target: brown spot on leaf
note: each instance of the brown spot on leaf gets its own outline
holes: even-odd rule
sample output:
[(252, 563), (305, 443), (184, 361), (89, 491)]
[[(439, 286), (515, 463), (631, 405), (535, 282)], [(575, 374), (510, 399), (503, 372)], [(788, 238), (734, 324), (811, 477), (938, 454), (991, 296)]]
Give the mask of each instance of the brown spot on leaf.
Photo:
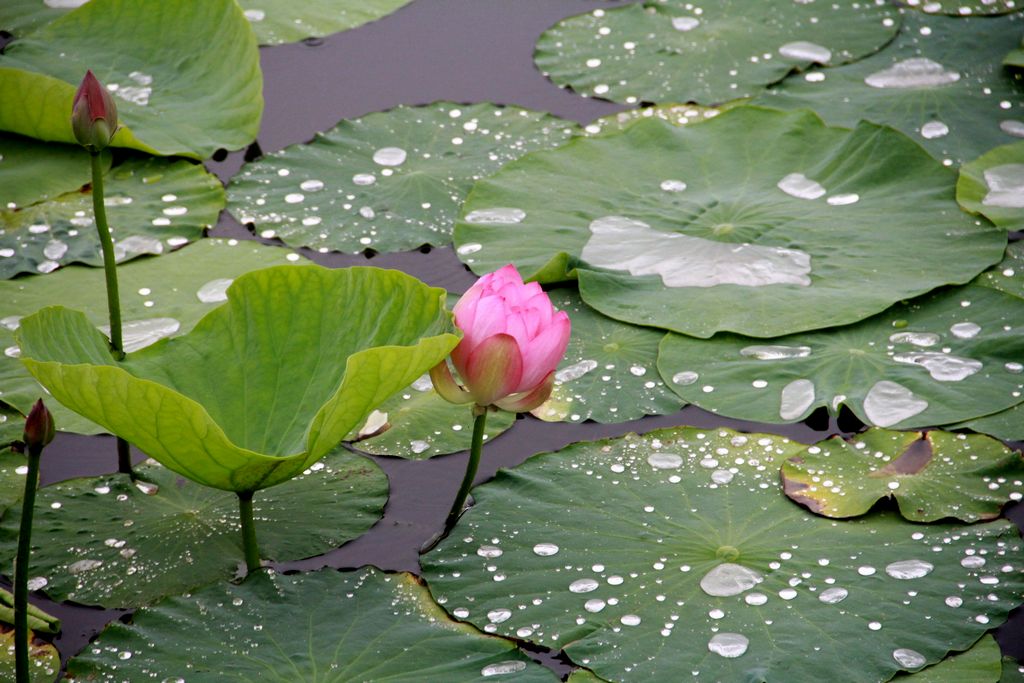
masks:
[(793, 501), (806, 507), (813, 512), (817, 513), (821, 513), (823, 506), (822, 502), (816, 499), (800, 493), (809, 487), (807, 484), (787, 478), (784, 473), (780, 470), (780, 476), (783, 486), (784, 493)]
[(914, 475), (920, 473), (933, 460), (933, 447), (926, 433), (922, 438), (911, 443), (903, 454), (883, 468), (871, 475), (877, 477), (885, 477), (899, 475)]

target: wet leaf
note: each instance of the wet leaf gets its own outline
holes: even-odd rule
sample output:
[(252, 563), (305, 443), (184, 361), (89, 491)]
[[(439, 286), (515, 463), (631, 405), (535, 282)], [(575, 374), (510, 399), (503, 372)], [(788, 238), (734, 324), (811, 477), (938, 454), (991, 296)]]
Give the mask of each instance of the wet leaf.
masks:
[(240, 0), (239, 4), (244, 8), (246, 17), (250, 22), (260, 44), (269, 45), (298, 41), (308, 37), (320, 37), (354, 28), (383, 17), (408, 4), (409, 0), (309, 0), (299, 4), (286, 0)]
[(1002, 680), (1007, 683), (1001, 676), (1000, 648), (992, 635), (986, 634), (974, 645), (964, 652), (954, 654), (941, 661), (914, 674), (899, 674), (892, 680), (904, 683), (997, 683)]
[[(612, 440), (576, 444), (560, 452), (537, 456), (474, 490), (475, 502), (449, 537), (421, 560), (434, 599), (482, 629), (563, 650), (572, 661), (609, 680), (720, 680), (853, 681), (886, 680), (901, 670), (915, 671), (942, 659), (949, 651), (968, 648), (985, 632), (1001, 623), (1022, 600), (1024, 553), (1017, 528), (1007, 521), (970, 525), (909, 523), (893, 512), (844, 521), (815, 517), (780, 494), (776, 468), (802, 447), (777, 436), (679, 428)], [(985, 567), (973, 568), (960, 563), (969, 556), (987, 559)]]
[(1016, 441), (1024, 440), (1024, 410), (1021, 403), (1006, 410), (950, 426), (949, 429), (970, 429), (977, 432), (990, 435), (1001, 440)]
[[(150, 158), (127, 161), (108, 172), (105, 182), (105, 204), (118, 263), (144, 255), (163, 254), (201, 237), (204, 230), (215, 224), (225, 203), (224, 190), (217, 178), (198, 165), (186, 161)], [(18, 210), (0, 210), (0, 277), (9, 278), (21, 273), (49, 273), (63, 265), (79, 263), (103, 267), (103, 258), (94, 219), (91, 190), (70, 192)]]
[[(239, 149), (255, 139), (262, 111), (262, 82), (256, 40), (241, 10), (232, 0), (207, 0), (198, 4), (189, 0), (161, 0), (157, 11), (149, 0), (94, 0), (30, 31), (5, 49), (0, 62), (0, 129), (48, 141), (75, 143), (69, 119), (74, 92), (88, 67), (114, 95), (123, 129), (114, 137), (113, 146), (132, 147), (149, 153), (207, 158), (218, 148)], [(38, 16), (23, 15), (20, 1), (13, 11), (15, 23), (38, 23)]]
[(449, 243), (453, 220), (472, 182), (529, 152), (559, 146), (577, 129), (576, 124), (539, 112), (484, 103), (469, 105), (439, 102), (421, 107), (401, 107), (342, 122), (310, 143), (289, 147), (246, 166), (228, 187), (231, 213), (265, 237), (277, 236), (288, 245), (347, 252), (411, 250), (425, 244), (440, 245)]
[(537, 152), (510, 164), (473, 187), (453, 234), (461, 259), (477, 273), (490, 272), (511, 260), (525, 276), (547, 283), (576, 277), (585, 303), (617, 320), (707, 337), (720, 330), (761, 337), (851, 323), (945, 283), (964, 283), (1003, 256), (1005, 231), (975, 222), (950, 201), (955, 177), (911, 140), (889, 128), (863, 122), (854, 130), (826, 127), (811, 111), (787, 113), (756, 107), (737, 107), (703, 123), (679, 127), (654, 119), (641, 120), (614, 136), (576, 139), (559, 149)]
[(1011, 242), (1007, 248), (1004, 260), (983, 273), (976, 278), (975, 283), (984, 286), (1024, 299), (1024, 241)]
[[(157, 259), (147, 258), (135, 260), (118, 267), (122, 314), (135, 349), (141, 344), (156, 342), (160, 334), (185, 334), (217, 303), (226, 300), (224, 291), (233, 279), (252, 270), (304, 259), (283, 249), (263, 246), (253, 242), (240, 243), (236, 240), (205, 239)], [(0, 399), (26, 414), (37, 399), (45, 395), (42, 388), (19, 361), (14, 332), (22, 318), (45, 306), (60, 304), (85, 312), (92, 323), (99, 327), (109, 326), (103, 269), (69, 266), (47, 276), (0, 281), (0, 345), (5, 352), (0, 358)], [(83, 433), (99, 433), (104, 429), (55, 402), (48, 404), (59, 430)]]
[[(227, 580), (236, 574), (242, 555), (236, 495), (195, 484), (152, 462), (136, 468), (139, 484), (120, 474), (70, 480), (39, 489), (33, 525), (32, 577), (54, 599), (115, 608), (136, 607), (170, 595), (180, 595), (208, 583)], [(256, 494), (253, 501), (261, 558), (276, 561), (298, 560), (326, 552), (364, 533), (379, 519), (388, 496), (387, 476), (370, 459), (339, 450), (288, 482)], [(20, 513), (13, 510), (0, 521), (0, 553), (9, 572), (18, 539)]]
[[(23, 497), (25, 484), (25, 474), (27, 470), (27, 460), (24, 454), (12, 452), (8, 443), (0, 443), (0, 516), (9, 508), (20, 503)], [(22, 429), (19, 429), (16, 438), (20, 440)], [(23, 420), (17, 420), (23, 425)]]
[(398, 271), (371, 268), (327, 269), (312, 265), (269, 268), (239, 277), (228, 290), (228, 301), (207, 314), (189, 334), (160, 341), (116, 363), (109, 354), (106, 339), (81, 312), (53, 306), (21, 320), (18, 336), (24, 364), (56, 399), (133, 444), (169, 468), (197, 482), (229, 491), (254, 491), (280, 483), (303, 471), (334, 447), (378, 405), (448, 355), (458, 340), (444, 306), (443, 292)]
[(664, 385), (656, 366), (658, 345), (663, 335), (660, 331), (628, 325), (602, 315), (585, 305), (573, 289), (557, 289), (549, 292), (553, 305), (569, 314), (573, 326), (572, 335), (565, 356), (559, 366), (551, 398), (532, 412), (541, 420), (581, 422), (588, 419), (603, 423), (625, 422), (649, 415), (659, 415), (673, 413), (682, 406), (682, 401)]
[(814, 70), (804, 76), (788, 78), (755, 100), (761, 104), (789, 109), (812, 108), (831, 124), (852, 125), (863, 119), (894, 126), (919, 142), (935, 156), (958, 164), (975, 158), (992, 148), (1024, 136), (1024, 83), (1019, 72), (1003, 68), (1001, 61), (1006, 52), (1018, 46), (1024, 25), (1019, 14), (1003, 17), (955, 18), (907, 12), (899, 37), (887, 49), (856, 63), (834, 69)]
[(957, 200), (963, 209), (973, 214), (980, 214), (997, 225), (1011, 231), (1024, 229), (1024, 140), (993, 149), (975, 160), (963, 165), (957, 185)]
[[(91, 168), (88, 152), (76, 145), (47, 144), (18, 135), (0, 133), (0, 210), (11, 210), (20, 208), (74, 191), (91, 182)], [(104, 154), (104, 164), (109, 167), (110, 154)]]
[(1017, 12), (1021, 9), (1018, 0), (907, 0), (906, 6), (930, 14), (943, 14), (964, 17), (975, 15), (991, 15)]
[[(52, 683), (60, 670), (61, 666), (60, 655), (52, 643), (36, 638), (30, 631), (29, 657), (30, 667), (29, 683)], [(0, 630), (0, 683), (14, 683), (16, 679), (15, 673), (14, 629), (5, 625)]]
[(312, 681), (316, 680), (417, 682), (431, 680), (451, 682), (476, 681), (500, 673), (515, 674), (514, 681), (555, 683), (559, 678), (518, 651), (507, 641), (482, 634), (471, 627), (448, 619), (412, 574), (385, 574), (369, 567), (352, 573), (328, 570), (291, 576), (261, 573), (236, 586), (222, 582), (186, 598), (173, 598), (136, 612), (130, 625), (114, 622), (79, 656), (69, 662), (69, 675), (76, 680), (117, 676), (132, 680), (187, 675), (189, 680), (265, 680)]
[[(367, 453), (396, 456), (408, 459), (421, 460), (470, 448), (473, 428), (473, 417), (469, 405), (456, 405), (443, 400), (433, 389), (428, 375), (424, 375), (407, 388), (393, 396), (378, 407), (360, 428), (350, 433), (345, 440), (356, 441), (355, 447)], [(515, 415), (504, 410), (488, 413), (484, 439), (492, 439), (505, 431), (515, 423)]]
[(680, 0), (652, 1), (611, 9), (598, 9), (566, 19), (547, 30), (536, 44), (535, 63), (554, 82), (582, 94), (630, 104), (641, 102), (696, 102), (714, 104), (759, 92), (763, 87), (813, 63), (834, 65), (856, 60), (879, 49), (890, 40), (899, 27), (899, 13), (887, 4), (844, 1), (821, 6), (801, 2), (767, 3), (756, 0), (721, 0), (698, 7)]
[(596, 119), (584, 127), (584, 134), (593, 136), (598, 135), (614, 135), (636, 122), (648, 118), (658, 118), (677, 125), (686, 125), (710, 119), (734, 107), (744, 104), (747, 100), (734, 100), (715, 107), (710, 107), (692, 104), (666, 104), (626, 110), (615, 114)]
[(998, 441), (985, 436), (933, 431), (922, 433), (874, 429), (846, 440), (836, 437), (811, 447), (783, 462), (781, 473), (785, 491), (790, 498), (818, 514), (835, 518), (845, 518), (865, 514), (879, 499), (894, 498), (903, 517), (916, 522), (930, 522), (949, 517), (968, 522), (996, 518), (1006, 503), (1021, 499), (1024, 494), (1024, 458)]
[(1003, 410), (1021, 402), (1024, 382), (1020, 360), (1024, 357), (1024, 330), (1016, 323), (1024, 318), (1024, 300), (984, 287), (949, 288), (896, 307), (853, 326), (764, 340), (721, 334), (710, 340), (698, 340), (680, 335), (667, 335), (660, 345), (658, 368), (667, 385), (687, 401), (729, 417), (772, 423), (794, 422), (806, 418), (816, 407), (825, 406), (834, 414), (845, 404), (865, 423), (881, 427), (913, 428), (961, 421)]

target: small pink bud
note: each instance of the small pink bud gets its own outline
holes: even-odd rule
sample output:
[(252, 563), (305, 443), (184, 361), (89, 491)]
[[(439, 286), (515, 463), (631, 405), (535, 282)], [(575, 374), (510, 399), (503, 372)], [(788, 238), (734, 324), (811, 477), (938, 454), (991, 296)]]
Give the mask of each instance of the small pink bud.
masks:
[(46, 407), (40, 398), (33, 406), (26, 419), (23, 436), (26, 447), (29, 452), (40, 451), (53, 440), (55, 433), (55, 427), (52, 415)]
[(572, 327), (566, 313), (555, 311), (547, 295), (537, 283), (524, 284), (514, 266), (509, 265), (479, 278), (454, 307), (455, 324), (463, 331), (463, 338), (451, 354), (451, 360), (466, 390), (478, 406), (496, 405), (517, 411), (532, 409), (548, 398), (553, 382), (553, 372), (564, 355)]
[(74, 96), (71, 122), (75, 138), (81, 145), (94, 152), (101, 151), (109, 145), (118, 127), (117, 109), (112, 97), (90, 70), (85, 75)]

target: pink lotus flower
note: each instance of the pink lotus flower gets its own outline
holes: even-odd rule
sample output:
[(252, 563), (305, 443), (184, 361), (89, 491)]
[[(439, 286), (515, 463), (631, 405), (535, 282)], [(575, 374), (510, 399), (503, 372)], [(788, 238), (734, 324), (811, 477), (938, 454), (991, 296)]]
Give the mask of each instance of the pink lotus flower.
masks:
[(463, 338), (451, 354), (451, 360), (464, 386), (458, 387), (445, 360), (431, 371), (432, 382), (440, 395), (453, 403), (473, 402), (479, 406), (495, 405), (508, 411), (521, 412), (531, 410), (547, 400), (553, 386), (555, 369), (565, 353), (571, 330), (570, 320), (565, 312), (556, 313), (547, 295), (537, 283), (524, 284), (514, 265), (509, 265), (482, 277), (465, 293), (454, 308), (455, 323), (463, 332)]
[(77, 141), (92, 152), (97, 152), (106, 148), (112, 139), (118, 126), (117, 109), (112, 97), (90, 70), (87, 71), (76, 92), (73, 100), (72, 123), (73, 132)]

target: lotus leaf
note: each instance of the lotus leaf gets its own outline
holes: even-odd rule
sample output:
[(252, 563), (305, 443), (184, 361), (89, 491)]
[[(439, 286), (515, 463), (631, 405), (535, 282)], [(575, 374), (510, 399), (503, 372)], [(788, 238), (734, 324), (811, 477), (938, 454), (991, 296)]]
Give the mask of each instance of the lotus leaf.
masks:
[(930, 431), (925, 434), (874, 429), (847, 440), (835, 437), (791, 457), (783, 464), (781, 472), (786, 493), (793, 500), (824, 516), (842, 518), (864, 514), (879, 500), (894, 497), (903, 516), (911, 521), (930, 522), (949, 517), (968, 522), (996, 518), (1007, 502), (1021, 500), (1024, 495), (1024, 459), (999, 442), (986, 436)]
[(994, 148), (977, 159), (962, 166), (957, 184), (957, 200), (963, 209), (973, 214), (980, 214), (998, 226), (1014, 231), (1024, 229), (1024, 141)]
[(399, 107), (341, 123), (309, 144), (292, 146), (247, 165), (229, 186), (230, 210), (244, 223), (252, 224), (262, 237), (277, 237), (289, 245), (348, 252), (412, 250), (424, 244), (439, 245), (449, 243), (454, 217), (473, 181), (498, 169), (501, 165), (534, 150), (559, 146), (577, 129), (576, 124), (540, 112), (488, 104), (457, 105), (446, 101), (420, 107)]
[(930, 14), (943, 14), (964, 17), (976, 15), (990, 15), (1017, 12), (1021, 9), (1019, 5), (1019, 0), (907, 0), (905, 4), (909, 7)]
[(260, 43), (270, 45), (296, 41), (311, 37), (320, 37), (354, 28), (371, 21), (379, 19), (407, 4), (411, 0), (310, 0), (300, 3), (295, 3), (288, 0), (239, 0)]
[(974, 643), (1024, 599), (1024, 551), (1018, 529), (1006, 520), (980, 524), (912, 524), (891, 511), (843, 521), (811, 515), (779, 493), (777, 467), (802, 448), (778, 436), (678, 428), (573, 446), (533, 458), (474, 490), (476, 505), (465, 513), (454, 533), (422, 558), (424, 575), (436, 600), (450, 612), (490, 632), (562, 650), (572, 661), (611, 681), (686, 680), (885, 681), (900, 671), (916, 671)]
[(563, 20), (540, 36), (535, 53), (536, 65), (557, 84), (573, 88), (578, 93), (630, 104), (641, 102), (696, 102), (714, 104), (756, 93), (765, 86), (814, 63), (833, 65), (853, 61), (877, 50), (890, 41), (900, 25), (898, 10), (885, 3), (866, 3), (844, 0), (823, 6), (805, 2), (772, 3), (761, 0), (720, 0), (697, 7), (682, 0), (651, 0), (612, 9), (599, 9)]
[(679, 127), (654, 118), (639, 121), (615, 136), (576, 139), (560, 148), (527, 155), (473, 186), (453, 235), (460, 257), (477, 273), (492, 271), (511, 260), (525, 276), (546, 283), (577, 277), (583, 301), (610, 318), (705, 337), (726, 329), (761, 338), (855, 322), (942, 284), (966, 282), (1003, 256), (1005, 232), (967, 217), (952, 201), (954, 175), (908, 138), (887, 127), (862, 122), (855, 130), (828, 127), (814, 114), (740, 106), (702, 123)]
[[(48, 144), (18, 135), (0, 133), (0, 210), (14, 210), (70, 192), (77, 190), (91, 181), (91, 170), (88, 153), (78, 145)], [(110, 154), (105, 152), (103, 159), (103, 168), (109, 168)]]
[(902, 683), (1000, 683), (1010, 683), (1010, 681), (1001, 678), (1002, 666), (999, 645), (991, 634), (986, 634), (968, 650), (951, 655), (944, 660), (913, 674), (899, 674), (893, 680)]
[(516, 650), (510, 642), (480, 633), (472, 627), (449, 619), (412, 574), (387, 574), (368, 568), (354, 572), (322, 571), (291, 576), (263, 572), (239, 585), (217, 584), (188, 597), (172, 598), (136, 612), (130, 625), (113, 622), (85, 652), (69, 662), (69, 677), (88, 680), (117, 676), (130, 680), (174, 680), (183, 673), (191, 683), (267, 680), (288, 681), (387, 681), (397, 683), (419, 683), (426, 680), (462, 683), (501, 674), (515, 674), (514, 680), (529, 683), (557, 683), (558, 677)]
[[(30, 632), (29, 653), (30, 668), (29, 677), (29, 683), (53, 683), (61, 668), (60, 656), (56, 648), (52, 643), (36, 638)], [(7, 627), (0, 627), (0, 683), (15, 683), (15, 670), (14, 629)]]
[(1022, 402), (1024, 383), (1021, 361), (1024, 356), (1024, 329), (1016, 322), (1024, 319), (1024, 300), (984, 287), (949, 288), (893, 308), (856, 325), (765, 340), (726, 334), (704, 341), (670, 333), (661, 342), (658, 367), (665, 383), (685, 400), (725, 416), (763, 422), (794, 422), (806, 418), (816, 407), (827, 406), (835, 415), (844, 404), (866, 423), (881, 427), (910, 428), (957, 422), (997, 412)]
[(301, 472), (333, 448), (378, 405), (445, 357), (458, 341), (444, 307), (444, 293), (399, 272), (368, 268), (330, 270), (315, 266), (281, 266), (240, 276), (227, 290), (228, 302), (210, 312), (186, 335), (161, 341), (118, 362), (111, 358), (105, 337), (93, 327), (84, 313), (52, 306), (22, 320), (18, 333), (23, 363), (56, 399), (134, 445), (169, 468), (201, 484), (237, 492), (254, 491), (280, 483)]

